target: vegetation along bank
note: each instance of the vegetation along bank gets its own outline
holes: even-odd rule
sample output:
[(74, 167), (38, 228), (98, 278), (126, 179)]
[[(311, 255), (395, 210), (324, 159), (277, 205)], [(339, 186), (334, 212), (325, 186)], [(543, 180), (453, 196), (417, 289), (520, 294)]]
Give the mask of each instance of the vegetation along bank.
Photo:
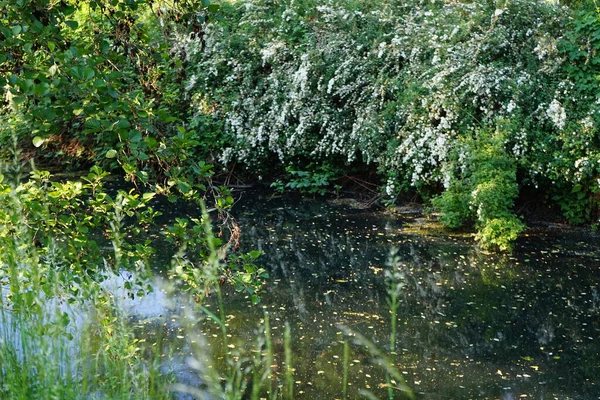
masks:
[(440, 221), (451, 229), (475, 227), (481, 246), (506, 250), (525, 227), (522, 216), (533, 209), (549, 210), (571, 224), (597, 223), (600, 160), (598, 131), (599, 115), (600, 22), (594, 1), (402, 1), (230, 1), (211, 4), (207, 1), (157, 2), (128, 1), (32, 2), (14, 0), (0, 3), (0, 85), (3, 89), (0, 141), (4, 158), (17, 148), (40, 164), (55, 164), (63, 168), (79, 169), (97, 165), (108, 171), (122, 171), (129, 180), (163, 193), (192, 197), (207, 190), (215, 172), (225, 184), (238, 177), (246, 183), (264, 179), (283, 189), (299, 189), (311, 193), (333, 193), (343, 176), (370, 177), (387, 204), (415, 196), (440, 213)]

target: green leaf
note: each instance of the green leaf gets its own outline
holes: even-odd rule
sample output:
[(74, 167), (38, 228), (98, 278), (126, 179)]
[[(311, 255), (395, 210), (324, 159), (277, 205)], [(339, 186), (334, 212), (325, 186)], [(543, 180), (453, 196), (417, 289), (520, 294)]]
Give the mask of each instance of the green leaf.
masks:
[(111, 87), (109, 86), (107, 89), (108, 94), (112, 97), (116, 99), (120, 96), (119, 95), (117, 91)]
[(151, 192), (147, 192), (142, 195), (142, 198), (147, 201), (150, 200), (155, 197), (156, 193)]
[(96, 79), (93, 84), (94, 88), (101, 88), (106, 87), (106, 82), (102, 79)]
[(129, 132), (129, 141), (135, 143), (137, 143), (141, 141), (142, 139), (142, 135), (139, 131), (135, 130), (133, 130)]
[(129, 128), (131, 125), (129, 121), (126, 119), (122, 118), (114, 125), (116, 129), (117, 128), (122, 129), (126, 128)]
[(192, 189), (191, 185), (184, 181), (177, 181), (177, 186), (181, 193), (185, 194), (189, 193)]
[(91, 131), (99, 131), (103, 129), (104, 129), (103, 126), (102, 121), (101, 121), (96, 118), (90, 118), (85, 121), (85, 128)]
[(93, 79), (95, 75), (95, 71), (91, 68), (89, 67), (85, 67), (83, 71), (83, 75), (85, 79), (89, 80)]
[(209, 12), (215, 12), (219, 10), (220, 9), (220, 5), (216, 4), (210, 4), (208, 7)]
[(26, 102), (27, 100), (28, 99), (24, 96), (14, 96), (13, 98), (12, 96), (12, 101), (16, 104), (21, 104)]
[(22, 27), (20, 25), (16, 25), (12, 27), (12, 33), (15, 37), (17, 35), (22, 31)]
[(67, 327), (68, 326), (70, 322), (70, 318), (67, 312), (62, 312), (61, 319), (61, 323), (63, 327)]
[(71, 112), (75, 115), (78, 116), (84, 112), (84, 110), (80, 108), (79, 109), (75, 109)]
[(33, 93), (36, 95), (41, 96), (47, 94), (49, 91), (49, 84), (45, 82), (41, 82), (43, 83), (38, 84), (33, 87)]
[(262, 253), (262, 251), (257, 250), (253, 250), (248, 253), (249, 254), (251, 258), (255, 259), (259, 257)]
[(72, 6), (68, 5), (70, 6), (65, 6), (62, 8), (62, 12), (66, 17), (66, 15), (70, 15), (74, 13), (76, 9), (74, 8), (76, 7)]
[(64, 22), (69, 28), (74, 30), (77, 29), (78, 25), (77, 21), (71, 20), (64, 21)]
[(70, 69), (74, 77), (80, 79), (82, 78), (81, 70), (79, 67), (75, 66), (74, 66), (70, 68)]
[(137, 169), (135, 166), (135, 165), (128, 163), (124, 164), (123, 163), (122, 167), (125, 173), (128, 174), (135, 174), (137, 173)]
[(46, 120), (48, 121), (52, 121), (57, 118), (57, 115), (55, 111), (51, 108), (44, 108), (40, 110), (39, 114), (41, 118)]
[(113, 149), (110, 149), (106, 154), (106, 158), (115, 158), (117, 155), (117, 151)]
[(32, 141), (33, 145), (37, 148), (41, 146), (45, 141), (44, 139), (39, 136), (35, 136)]
[(150, 136), (144, 138), (144, 141), (150, 150), (151, 150), (155, 149), (158, 145), (158, 141), (152, 137), (148, 137)]

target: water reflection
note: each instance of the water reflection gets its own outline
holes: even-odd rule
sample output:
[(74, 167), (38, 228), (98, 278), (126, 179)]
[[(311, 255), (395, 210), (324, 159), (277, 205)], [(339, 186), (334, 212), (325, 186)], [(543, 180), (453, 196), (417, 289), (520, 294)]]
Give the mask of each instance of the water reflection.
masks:
[[(268, 197), (248, 192), (238, 204), (235, 213), (243, 229), (244, 250), (257, 249), (265, 253), (258, 261), (272, 273), (260, 306), (252, 306), (248, 298), (225, 287), (226, 319), (233, 349), (254, 349), (265, 310), (270, 316), (276, 355), (274, 365), (276, 374), (283, 370), (283, 330), (287, 321), (292, 329), (296, 398), (331, 399), (342, 397), (343, 341), (340, 324), (366, 336), (385, 351), (390, 349), (390, 329), (383, 273), (391, 246), (399, 248), (399, 271), (405, 284), (402, 294), (394, 364), (420, 398), (429, 399), (583, 399), (600, 398), (600, 345), (598, 340), (600, 328), (600, 256), (595, 237), (570, 235), (566, 238), (541, 231), (521, 239), (512, 257), (480, 253), (469, 239), (409, 234), (403, 219), (384, 212), (367, 211), (319, 200)], [(182, 298), (164, 295), (168, 280), (156, 276), (155, 291), (141, 298), (131, 293), (126, 282), (135, 281), (127, 272), (110, 277), (103, 284), (129, 317), (139, 336), (149, 341), (166, 340), (164, 370), (176, 373), (180, 381), (197, 387), (201, 382), (187, 361), (193, 356), (206, 363), (210, 355), (217, 369), (225, 360), (217, 326), (204, 318), (194, 326), (194, 344), (179, 318), (190, 312), (198, 318), (196, 307)], [(362, 348), (353, 345), (349, 361), (349, 398), (360, 398), (358, 390), (367, 388), (380, 398), (386, 398), (385, 375)], [(215, 310), (216, 298), (210, 296), (208, 307)], [(85, 318), (72, 315), (76, 328)]]
[[(468, 240), (416, 236), (405, 234), (402, 220), (385, 215), (332, 205), (322, 201), (258, 198), (239, 203), (238, 218), (245, 229), (246, 247), (264, 250), (262, 263), (270, 269), (276, 282), (263, 297), (264, 306), (279, 320), (292, 322), (296, 341), (295, 355), (306, 367), (298, 367), (299, 388), (308, 396), (323, 398), (339, 395), (341, 339), (336, 325), (343, 324), (370, 337), (384, 349), (389, 346), (389, 328), (382, 271), (390, 246), (400, 248), (402, 274), (407, 284), (403, 292), (397, 348), (401, 349), (395, 360), (410, 386), (425, 398), (561, 398), (586, 399), (600, 396), (596, 382), (600, 377), (598, 301), (599, 257), (593, 238), (564, 239), (540, 234), (522, 239), (513, 256), (496, 256), (478, 252)], [(385, 381), (364, 355), (350, 366), (354, 386), (370, 387), (381, 397), (386, 393), (376, 387)], [(261, 315), (246, 308), (239, 299), (228, 304), (228, 313), (239, 315), (241, 331)]]

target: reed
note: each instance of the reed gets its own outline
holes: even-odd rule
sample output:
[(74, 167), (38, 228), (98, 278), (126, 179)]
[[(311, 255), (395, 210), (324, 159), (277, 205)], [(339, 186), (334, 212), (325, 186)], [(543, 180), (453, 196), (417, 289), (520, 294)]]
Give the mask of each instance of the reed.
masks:
[(285, 365), (285, 382), (284, 399), (289, 400), (294, 400), (294, 391), (293, 364), (292, 355), (291, 336), (290, 327), (287, 321), (285, 325), (284, 338), (284, 343)]
[[(0, 288), (0, 399), (87, 399), (100, 398), (123, 399), (169, 399), (168, 387), (173, 377), (160, 371), (160, 358), (156, 351), (152, 354), (135, 336), (133, 330), (109, 293), (100, 284), (102, 277), (111, 272), (107, 262), (92, 271), (84, 258), (73, 251), (79, 246), (92, 248), (95, 243), (86, 231), (74, 238), (60, 229), (63, 218), (61, 204), (66, 208), (78, 204), (84, 192), (78, 192), (79, 184), (52, 184), (40, 181), (42, 175), (34, 170), (31, 174), (35, 179), (23, 182), (23, 165), (14, 163), (10, 168), (12, 181), (3, 181), (2, 168), (0, 174)], [(113, 220), (112, 231), (119, 232), (124, 219), (120, 217), (120, 210), (114, 209), (113, 215), (103, 215)], [(123, 241), (115, 235), (113, 259), (121, 260)], [(144, 359), (143, 353), (147, 353), (151, 356)]]
[(348, 384), (349, 362), (349, 358), (350, 350), (348, 340), (345, 339), (343, 349), (343, 375), (342, 392), (342, 396), (344, 400), (346, 400), (348, 396)]

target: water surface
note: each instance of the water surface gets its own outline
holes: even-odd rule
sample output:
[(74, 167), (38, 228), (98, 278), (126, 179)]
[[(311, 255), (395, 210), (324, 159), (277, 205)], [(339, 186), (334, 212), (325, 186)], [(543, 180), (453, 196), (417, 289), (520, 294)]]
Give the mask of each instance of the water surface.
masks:
[[(282, 385), (285, 365), (283, 333), (286, 322), (291, 328), (295, 391), (295, 399), (342, 399), (344, 340), (352, 343), (348, 365), (348, 399), (361, 398), (359, 391), (365, 388), (381, 399), (387, 398), (385, 374), (372, 355), (341, 331), (341, 327), (362, 334), (388, 355), (418, 399), (600, 399), (600, 362), (600, 256), (597, 237), (589, 232), (549, 229), (532, 231), (519, 239), (513, 255), (496, 255), (479, 252), (470, 236), (435, 234), (414, 224), (414, 218), (386, 211), (356, 209), (353, 203), (265, 195), (258, 192), (243, 193), (233, 211), (242, 229), (242, 250), (258, 249), (264, 252), (257, 262), (271, 273), (259, 305), (252, 305), (247, 295), (223, 286), (229, 347), (221, 344), (220, 330), (212, 321), (199, 315), (196, 303), (186, 301), (184, 296), (166, 296), (167, 275), (155, 276), (155, 291), (141, 298), (126, 289), (132, 275), (125, 270), (102, 283), (117, 299), (142, 340), (167, 344), (164, 348), (164, 372), (174, 372), (180, 382), (196, 386), (202, 383), (189, 361), (194, 359), (205, 367), (222, 368), (225, 350), (236, 360), (256, 349), (266, 312), (270, 318), (276, 355), (274, 363), (275, 385)], [(390, 352), (390, 317), (384, 273), (391, 248), (398, 248), (398, 271), (402, 280), (395, 354)], [(198, 216), (199, 211), (192, 207), (171, 210), (164, 217)], [(190, 314), (198, 321), (188, 330), (180, 317)], [(217, 313), (216, 296), (209, 296), (206, 305)]]
[[(325, 399), (341, 398), (343, 339), (339, 326), (343, 325), (363, 334), (385, 351), (389, 351), (390, 316), (386, 302), (386, 288), (383, 275), (390, 248), (398, 248), (405, 285), (401, 295), (396, 354), (390, 356), (408, 384), (421, 399), (509, 399), (524, 398), (547, 399), (600, 399), (599, 308), (600, 257), (595, 236), (548, 229), (525, 235), (518, 242), (514, 254), (501, 256), (481, 253), (469, 237), (420, 235), (407, 228), (408, 220), (400, 215), (358, 209), (322, 200), (279, 198), (249, 193), (244, 195), (234, 211), (243, 229), (244, 248), (265, 251), (259, 262), (272, 273), (260, 307), (250, 306), (243, 295), (228, 295), (226, 309), (232, 334), (240, 339), (240, 347), (250, 344), (265, 310), (270, 313), (275, 336), (281, 337), (284, 321), (289, 322), (292, 330), (297, 398)], [(384, 374), (358, 346), (353, 346), (349, 368), (349, 398), (356, 398), (360, 388), (368, 388), (380, 398), (386, 397)]]

